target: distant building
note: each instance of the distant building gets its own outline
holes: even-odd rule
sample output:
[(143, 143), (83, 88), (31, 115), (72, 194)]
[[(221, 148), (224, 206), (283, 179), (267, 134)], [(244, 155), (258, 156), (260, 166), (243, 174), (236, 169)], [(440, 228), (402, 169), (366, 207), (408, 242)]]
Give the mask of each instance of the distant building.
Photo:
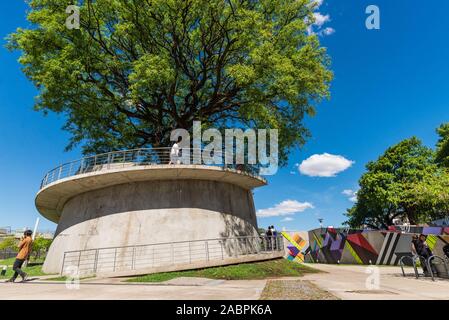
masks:
[[(13, 237), (17, 239), (19, 239), (23, 237), (24, 231), (28, 229), (29, 228), (24, 228), (13, 230), (9, 227), (0, 227), (0, 240), (4, 238)], [(47, 239), (53, 239), (54, 235), (54, 231), (38, 231), (36, 237), (41, 237)]]

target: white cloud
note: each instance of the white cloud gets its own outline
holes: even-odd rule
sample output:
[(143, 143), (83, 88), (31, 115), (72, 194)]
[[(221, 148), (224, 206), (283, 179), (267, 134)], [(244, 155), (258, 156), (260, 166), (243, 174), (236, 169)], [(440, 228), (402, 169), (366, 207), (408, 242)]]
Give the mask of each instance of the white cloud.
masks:
[(345, 189), (347, 190), (343, 190), (342, 193), (343, 195), (347, 196), (349, 201), (353, 202), (357, 202), (357, 191), (354, 191), (350, 189)]
[(319, 33), (326, 35), (327, 36), (334, 34), (332, 33), (335, 33), (335, 29), (331, 28), (332, 27), (328, 27), (326, 28)]
[(294, 219), (290, 217), (287, 217), (283, 219), (282, 218), (281, 222), (289, 222), (294, 220)]
[(257, 211), (257, 216), (262, 217), (270, 217), (277, 216), (292, 215), (296, 213), (302, 212), (307, 209), (315, 207), (311, 203), (307, 202), (299, 202), (295, 200), (285, 200), (277, 204), (273, 207), (265, 209), (261, 209)]
[(303, 161), (299, 166), (299, 170), (301, 174), (314, 177), (335, 177), (339, 173), (346, 170), (354, 164), (354, 161), (349, 160), (339, 155), (334, 155), (325, 153), (323, 154), (316, 154)]
[(314, 20), (314, 24), (320, 27), (327, 22), (331, 21), (330, 20), (330, 16), (328, 15), (324, 15), (319, 12), (315, 12), (314, 14), (313, 12)]
[(307, 30), (308, 34), (316, 34), (320, 36), (327, 36), (331, 35), (336, 32), (334, 28), (328, 27), (323, 29), (322, 26), (332, 20), (329, 14), (324, 14), (318, 11), (322, 5), (324, 1), (322, 0), (311, 0), (310, 3), (313, 8), (314, 11), (313, 16), (314, 20), (313, 24), (309, 26)]

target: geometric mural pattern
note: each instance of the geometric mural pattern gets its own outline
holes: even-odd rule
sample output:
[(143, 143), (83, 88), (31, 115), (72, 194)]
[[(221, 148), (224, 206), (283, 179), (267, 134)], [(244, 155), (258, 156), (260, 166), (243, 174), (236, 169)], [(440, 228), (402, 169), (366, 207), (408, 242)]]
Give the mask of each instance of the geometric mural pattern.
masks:
[(300, 263), (304, 262), (304, 256), (302, 252), (305, 247), (306, 247), (307, 243), (307, 241), (301, 237), (299, 233), (295, 233), (291, 234), (287, 232), (283, 232), (281, 233), (288, 242), (287, 247), (286, 245), (287, 256), (286, 258), (291, 261), (295, 261)]
[[(288, 241), (287, 247), (288, 255), (288, 259), (300, 262), (311, 262), (335, 264), (357, 264), (398, 265), (402, 256), (412, 256), (411, 249), (412, 236), (416, 233), (404, 233), (404, 231), (392, 230), (384, 230), (380, 231), (370, 230), (359, 230), (345, 229), (323, 228), (313, 230), (308, 232), (308, 240), (290, 233), (283, 234)], [(415, 234), (423, 233), (428, 235), (426, 243), (436, 256), (444, 257), (443, 247), (449, 243), (448, 227), (436, 229), (430, 226), (433, 230), (422, 228)], [(307, 249), (307, 254), (304, 256), (302, 248)], [(432, 234), (431, 231), (436, 233)]]

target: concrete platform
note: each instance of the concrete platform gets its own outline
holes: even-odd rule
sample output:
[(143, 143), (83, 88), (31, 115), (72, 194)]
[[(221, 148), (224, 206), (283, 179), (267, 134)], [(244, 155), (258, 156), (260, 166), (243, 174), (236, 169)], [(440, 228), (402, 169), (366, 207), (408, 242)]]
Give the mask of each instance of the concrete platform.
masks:
[(192, 180), (200, 180), (224, 182), (235, 185), (247, 190), (266, 185), (268, 183), (263, 178), (251, 175), (245, 172), (216, 166), (196, 165), (138, 165), (125, 163), (117, 166), (99, 168), (98, 170), (72, 176), (58, 180), (47, 185), (38, 192), (36, 196), (35, 203), (37, 210), (46, 218), (53, 222), (58, 223), (65, 205), (71, 198), (84, 193), (104, 188), (122, 184), (149, 181)]

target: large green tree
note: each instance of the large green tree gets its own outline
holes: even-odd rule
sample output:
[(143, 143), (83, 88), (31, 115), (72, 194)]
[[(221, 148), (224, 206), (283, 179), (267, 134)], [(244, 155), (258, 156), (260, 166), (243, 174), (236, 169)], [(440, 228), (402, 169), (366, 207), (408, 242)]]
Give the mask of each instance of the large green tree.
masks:
[(316, 102), (327, 96), (332, 75), (329, 69), (329, 59), (317, 36), (306, 32), (313, 22), (314, 1), (308, 0), (112, 0), (80, 1), (80, 29), (69, 30), (65, 25), (67, 17), (66, 8), (73, 0), (31, 0), (28, 18), (32, 25), (30, 29), (19, 29), (9, 38), (9, 48), (22, 51), (20, 61), (26, 74), (40, 90), (35, 109), (65, 114), (67, 121), (64, 128), (73, 134), (68, 149), (81, 142), (85, 154), (116, 149), (149, 146), (155, 147), (169, 145), (169, 132), (175, 128), (191, 129), (193, 120), (199, 120), (206, 126), (221, 128), (231, 125), (254, 128), (278, 128), (280, 137), (279, 146), (281, 160), (285, 160), (290, 148), (303, 144), (308, 134), (302, 120), (306, 114), (313, 115)]
[(367, 171), (359, 181), (360, 189), (357, 194), (357, 202), (347, 213), (349, 226), (356, 227), (366, 225), (373, 228), (385, 228), (393, 223), (394, 218), (407, 218), (411, 224), (425, 223), (449, 214), (449, 176), (445, 168), (440, 168), (435, 162), (434, 150), (422, 145), (419, 139), (414, 137), (405, 140), (387, 149), (385, 153), (376, 160), (366, 165)]

